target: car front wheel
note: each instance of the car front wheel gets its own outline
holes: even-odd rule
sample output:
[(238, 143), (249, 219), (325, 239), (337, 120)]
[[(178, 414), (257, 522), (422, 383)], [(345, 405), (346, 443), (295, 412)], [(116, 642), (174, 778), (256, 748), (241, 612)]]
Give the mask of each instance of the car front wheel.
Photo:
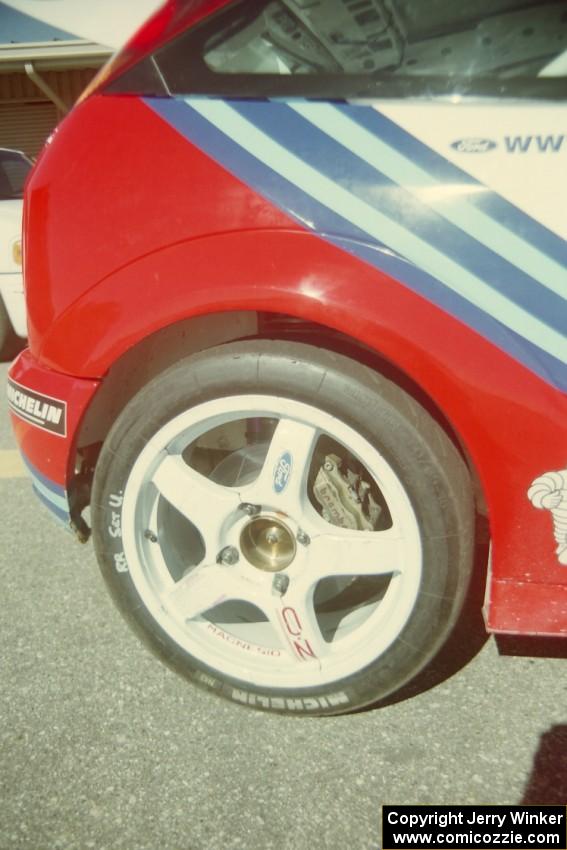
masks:
[(114, 599), (135, 629), (164, 660), (198, 684), (242, 704), (261, 709), (298, 714), (335, 714), (364, 706), (398, 690), (436, 654), (458, 616), (469, 579), (473, 546), (473, 509), (468, 472), (452, 442), (421, 406), (394, 384), (352, 360), (308, 345), (265, 341), (229, 344), (186, 358), (146, 386), (127, 406), (107, 438), (97, 466), (93, 498), (93, 529), (98, 559)]

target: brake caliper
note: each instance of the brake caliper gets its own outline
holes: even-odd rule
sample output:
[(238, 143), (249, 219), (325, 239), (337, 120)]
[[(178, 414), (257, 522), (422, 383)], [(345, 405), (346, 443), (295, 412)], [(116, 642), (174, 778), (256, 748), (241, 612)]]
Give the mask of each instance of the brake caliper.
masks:
[(338, 455), (329, 453), (325, 457), (324, 462), (320, 468), (313, 485), (313, 492), (322, 509), (322, 515), (325, 520), (336, 526), (358, 530), (372, 531), (376, 529), (382, 509), (372, 496), (370, 483), (364, 480), (361, 475), (348, 468)]

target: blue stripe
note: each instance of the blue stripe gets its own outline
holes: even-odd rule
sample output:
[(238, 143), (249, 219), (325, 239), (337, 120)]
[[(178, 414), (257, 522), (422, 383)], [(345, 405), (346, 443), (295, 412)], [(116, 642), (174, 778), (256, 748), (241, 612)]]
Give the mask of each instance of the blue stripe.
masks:
[(69, 505), (66, 490), (39, 471), (22, 451), (22, 458), (31, 476), (33, 489), (38, 498), (55, 514), (58, 519), (67, 524), (70, 520)]
[(327, 234), (340, 234), (352, 240), (368, 242), (368, 234), (341, 216), (320, 204), (307, 193), (299, 190), (286, 179), (264, 165), (254, 156), (228, 138), (226, 134), (218, 129), (190, 106), (180, 99), (145, 99), (146, 104), (187, 138), (224, 166), (233, 174), (253, 187), (306, 228)]
[(567, 306), (564, 300), (540, 285), (516, 266), (505, 260), (419, 201), (405, 189), (298, 115), (284, 104), (259, 104), (245, 102), (233, 106), (237, 112), (320, 172), (393, 220), (400, 223), (459, 264), (490, 284), (497, 280), (497, 289), (532, 314), (562, 333), (567, 333)]
[[(458, 295), (448, 292), (442, 284), (413, 267), (397, 269), (395, 263), (381, 256), (370, 246), (357, 245), (355, 251), (351, 251), (350, 246), (338, 240), (332, 240), (340, 247), (404, 283), (415, 292), (441, 306), (444, 310), (462, 321), (539, 376), (562, 391), (567, 392), (567, 371), (562, 363), (510, 330), (496, 319), (461, 299)], [(398, 273), (405, 273), (405, 279), (400, 278)]]
[(65, 488), (55, 482), (39, 471), (36, 467), (22, 451), (21, 454), (22, 458), (31, 476), (35, 479), (47, 489), (51, 491), (54, 497), (61, 499), (66, 501), (66, 492)]
[(32, 484), (35, 494), (38, 498), (51, 512), (69, 531), (70, 529), (70, 517), (69, 513), (56, 506), (52, 501), (45, 496), (44, 492), (40, 491), (36, 485), (35, 480)]
[[(372, 107), (360, 106), (355, 107), (336, 105), (338, 110), (403, 154), (412, 161), (417, 163), (426, 170), (443, 185), (458, 184), (468, 185), (473, 189), (486, 187), (469, 174), (420, 141), (387, 117)], [(556, 234), (493, 191), (471, 191), (469, 202), (485, 212), (492, 218), (560, 264), (565, 265), (567, 258), (567, 248), (564, 240)]]
[[(148, 99), (146, 104), (192, 142), (222, 164), (228, 170), (284, 210), (302, 225), (316, 231), (319, 236), (387, 274), (439, 306), (477, 331), (546, 380), (567, 391), (567, 370), (557, 359), (529, 343), (513, 331), (445, 286), (429, 273), (406, 261), (377, 240), (370, 245), (368, 234), (260, 161), (185, 102), (176, 100)], [(192, 102), (198, 104), (196, 97)]]
[(490, 194), (490, 190), (480, 184), (472, 186), (454, 182), (441, 183), (418, 164), (373, 134), (332, 105), (323, 103), (309, 104), (295, 102), (291, 106), (310, 123), (342, 144), (345, 148), (404, 188), (426, 206), (513, 266), (522, 270), (535, 281), (564, 299), (567, 289), (567, 269), (564, 265), (551, 258), (470, 202), (472, 194)]
[(192, 107), (252, 154), (267, 167), (285, 177), (297, 188), (309, 187), (309, 194), (323, 205), (341, 213), (373, 239), (381, 240), (422, 269), (431, 273), (450, 290), (459, 294), (466, 300), (498, 319), (509, 328), (553, 356), (567, 363), (567, 337), (546, 325), (539, 318), (515, 303), (435, 247), (398, 221), (388, 217), (379, 209), (371, 206), (358, 196), (344, 188), (258, 128), (228, 104), (221, 100), (191, 100)]

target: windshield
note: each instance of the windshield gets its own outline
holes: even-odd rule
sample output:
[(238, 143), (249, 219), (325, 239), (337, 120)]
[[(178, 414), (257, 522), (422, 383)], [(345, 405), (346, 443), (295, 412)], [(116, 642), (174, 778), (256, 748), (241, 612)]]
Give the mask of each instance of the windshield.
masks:
[(15, 199), (19, 199), (23, 197), (24, 185), (28, 174), (32, 167), (32, 163), (20, 152), (3, 149), (0, 149), (0, 200)]

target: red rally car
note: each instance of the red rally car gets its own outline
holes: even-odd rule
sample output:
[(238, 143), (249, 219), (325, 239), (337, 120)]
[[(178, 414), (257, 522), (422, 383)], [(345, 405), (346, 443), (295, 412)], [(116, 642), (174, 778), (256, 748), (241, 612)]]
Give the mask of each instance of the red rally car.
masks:
[(155, 652), (197, 684), (240, 703), (277, 712), (329, 714), (352, 710), (396, 692), (436, 655), (458, 618), (468, 589), (476, 540), (475, 515), (488, 516), (492, 554), (484, 572), (486, 628), (496, 633), (567, 635), (567, 270), (566, 162), (567, 16), (565, 2), (401, 0), (170, 0), (109, 64), (49, 140), (27, 184), (24, 214), (24, 265), (30, 346), (11, 367), (7, 391), (15, 433), (39, 498), (84, 542), (91, 532), (102, 572), (120, 609)]

